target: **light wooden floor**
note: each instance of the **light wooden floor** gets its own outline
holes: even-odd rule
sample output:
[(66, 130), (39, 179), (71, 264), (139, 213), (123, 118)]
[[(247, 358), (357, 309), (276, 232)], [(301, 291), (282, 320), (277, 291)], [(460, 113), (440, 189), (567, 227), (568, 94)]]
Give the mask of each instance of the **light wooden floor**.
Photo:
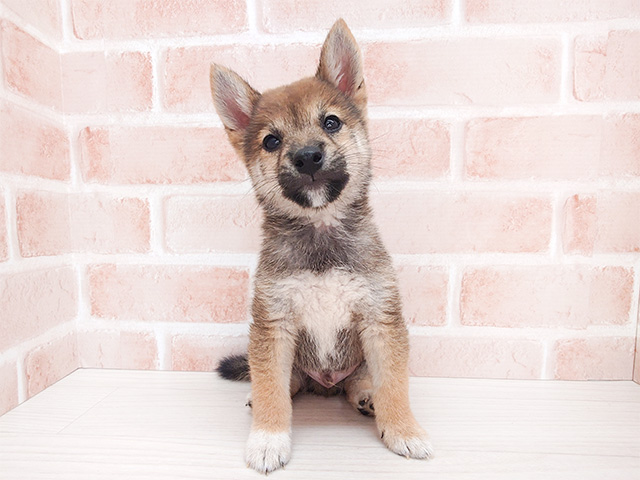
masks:
[[(272, 473), (268, 478), (297, 479), (327, 478), (366, 479), (527, 479), (640, 479), (640, 386), (629, 382), (511, 381), (413, 378), (411, 382), (413, 408), (420, 422), (430, 431), (437, 456), (431, 461), (406, 460), (387, 451), (377, 437), (374, 422), (351, 409), (342, 398), (297, 397), (294, 403), (293, 455), (286, 470)], [(243, 460), (244, 444), (250, 424), (250, 410), (244, 406), (249, 384), (223, 381), (208, 373), (79, 370), (0, 419), (0, 479), (215, 479), (230, 480), (263, 477), (245, 468)]]

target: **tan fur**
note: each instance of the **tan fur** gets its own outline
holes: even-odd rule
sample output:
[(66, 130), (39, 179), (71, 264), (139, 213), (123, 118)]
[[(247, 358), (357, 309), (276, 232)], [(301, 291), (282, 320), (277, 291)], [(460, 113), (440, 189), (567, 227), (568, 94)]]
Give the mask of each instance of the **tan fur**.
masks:
[[(366, 95), (360, 50), (345, 23), (337, 21), (324, 43), (316, 76), (260, 94), (232, 71), (214, 64), (211, 79), (214, 102), (235, 149), (244, 160), (264, 214), (262, 247), (256, 275), (248, 357), (252, 387), (253, 423), (247, 447), (247, 461), (250, 467), (265, 473), (284, 465), (290, 457), (291, 396), (302, 389), (324, 394), (346, 392), (347, 399), (360, 413), (374, 415), (383, 441), (392, 451), (408, 457), (425, 458), (431, 455), (431, 446), (410, 411), (408, 392), (408, 339), (392, 264), (373, 223), (368, 198), (371, 170), (366, 115)], [(302, 149), (313, 148), (322, 153), (322, 166), (314, 174), (306, 173), (296, 161)], [(326, 121), (332, 115), (342, 122), (338, 131), (328, 131)], [(270, 135), (280, 140), (276, 149), (268, 149), (262, 142)]]

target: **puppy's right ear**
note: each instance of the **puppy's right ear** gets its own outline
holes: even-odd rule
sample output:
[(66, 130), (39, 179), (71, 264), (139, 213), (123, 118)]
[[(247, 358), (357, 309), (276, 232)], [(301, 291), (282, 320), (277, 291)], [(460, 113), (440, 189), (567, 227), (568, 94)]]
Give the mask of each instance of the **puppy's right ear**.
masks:
[(212, 64), (210, 74), (210, 81), (214, 105), (234, 146), (238, 147), (242, 138), (244, 131), (249, 124), (254, 106), (261, 95), (237, 74), (228, 68)]

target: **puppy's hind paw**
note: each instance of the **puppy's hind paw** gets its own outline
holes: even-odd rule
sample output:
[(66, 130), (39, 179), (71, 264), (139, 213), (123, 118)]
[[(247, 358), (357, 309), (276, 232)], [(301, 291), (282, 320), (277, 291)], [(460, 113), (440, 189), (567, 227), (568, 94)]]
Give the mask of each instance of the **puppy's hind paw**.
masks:
[(284, 467), (289, 461), (291, 453), (291, 435), (287, 432), (269, 432), (262, 430), (252, 430), (247, 443), (246, 454), (246, 458), (247, 466), (261, 473), (267, 474), (277, 469)]
[(372, 417), (375, 416), (375, 410), (374, 405), (372, 400), (372, 396), (370, 392), (362, 392), (362, 394), (358, 397), (356, 406), (354, 405), (359, 412), (363, 415)]

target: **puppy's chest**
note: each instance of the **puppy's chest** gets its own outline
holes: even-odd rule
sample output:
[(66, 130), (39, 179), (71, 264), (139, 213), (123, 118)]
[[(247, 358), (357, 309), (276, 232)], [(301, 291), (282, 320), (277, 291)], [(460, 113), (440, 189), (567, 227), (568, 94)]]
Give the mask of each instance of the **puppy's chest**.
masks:
[(298, 273), (278, 282), (276, 286), (277, 303), (282, 307), (282, 312), (294, 325), (298, 333), (299, 350), (310, 368), (339, 368), (352, 361), (348, 357), (352, 356), (359, 347), (357, 339), (357, 327), (354, 319), (366, 311), (371, 301), (371, 290), (365, 277), (337, 269), (333, 269), (323, 273), (305, 272)]

